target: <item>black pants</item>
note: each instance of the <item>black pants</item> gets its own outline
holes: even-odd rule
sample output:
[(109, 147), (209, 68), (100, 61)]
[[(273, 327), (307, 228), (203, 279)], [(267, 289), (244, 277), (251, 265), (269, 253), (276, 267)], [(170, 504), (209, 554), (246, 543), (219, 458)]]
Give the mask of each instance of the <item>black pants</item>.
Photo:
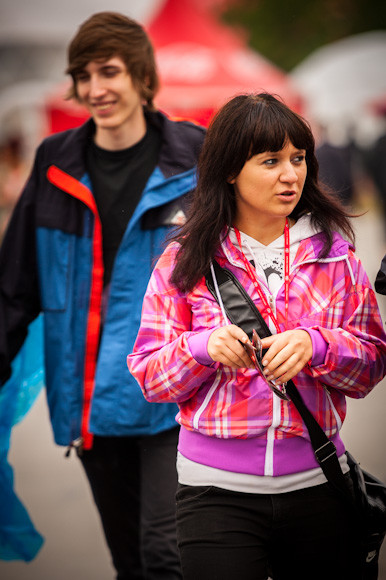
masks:
[(106, 538), (117, 573), (118, 580), (178, 580), (182, 579), (176, 541), (175, 516), (175, 494), (177, 485), (176, 466), (176, 450), (178, 435), (178, 428), (152, 436), (142, 437), (95, 437), (93, 448), (83, 453), (81, 460), (90, 483), (96, 505), (100, 514)]
[(360, 579), (358, 555), (358, 535), (350, 513), (328, 484), (303, 490), (277, 495), (250, 494), (228, 491), (214, 487), (201, 487), (179, 486), (177, 494), (177, 533), (184, 580), (266, 580), (269, 576), (275, 580), (356, 580)]

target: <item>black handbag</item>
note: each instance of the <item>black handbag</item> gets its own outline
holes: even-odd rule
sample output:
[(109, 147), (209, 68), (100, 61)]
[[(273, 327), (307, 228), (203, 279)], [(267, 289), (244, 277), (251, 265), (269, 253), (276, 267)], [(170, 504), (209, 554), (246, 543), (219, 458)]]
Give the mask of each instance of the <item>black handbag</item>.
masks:
[[(361, 544), (362, 580), (376, 580), (378, 576), (378, 567), (379, 555), (386, 531), (386, 486), (378, 479), (361, 468), (348, 451), (346, 453), (355, 495), (354, 502), (348, 489), (345, 477), (341, 469), (334, 444), (328, 438), (305, 404), (292, 379), (286, 386), (286, 392), (300, 414), (309, 432), (311, 442), (315, 456), (327, 479), (344, 500), (350, 503), (351, 508), (355, 510), (359, 519), (359, 528), (362, 533)], [(215, 281), (210, 271), (206, 276), (206, 282), (208, 289), (219, 303), (219, 299), (216, 289), (216, 285), (228, 318), (232, 323), (242, 328), (251, 339), (254, 328), (262, 338), (272, 335), (261, 314), (241, 284), (231, 272), (221, 267), (217, 262), (213, 261)]]
[(363, 580), (376, 580), (378, 577), (378, 563), (380, 550), (385, 536), (386, 522), (386, 489), (384, 484), (377, 478), (363, 469), (359, 465), (349, 452), (346, 451), (346, 454), (356, 497), (355, 502), (359, 512), (359, 516), (362, 520), (361, 528), (363, 532), (362, 541), (362, 549), (363, 553), (362, 557), (363, 575)]

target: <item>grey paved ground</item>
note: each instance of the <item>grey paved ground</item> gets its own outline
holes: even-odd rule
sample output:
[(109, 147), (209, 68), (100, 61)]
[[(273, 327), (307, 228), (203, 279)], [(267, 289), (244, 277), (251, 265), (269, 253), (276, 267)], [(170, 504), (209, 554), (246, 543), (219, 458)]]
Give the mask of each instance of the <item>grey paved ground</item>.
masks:
[[(0, 562), (0, 579), (10, 580), (112, 580), (114, 576), (96, 512), (81, 467), (75, 457), (65, 460), (63, 449), (53, 445), (46, 405), (43, 393), (32, 410), (22, 423), (14, 429), (10, 455), (10, 461), (14, 468), (18, 494), (25, 504), (37, 528), (47, 539), (36, 560), (28, 564), (20, 562)], [(343, 430), (343, 436), (348, 448), (365, 467), (386, 481), (386, 460), (385, 455), (386, 433), (386, 384), (384, 380), (367, 399), (360, 401), (349, 401), (348, 418)], [(364, 263), (370, 278), (373, 282), (382, 257), (386, 251), (386, 245), (377, 209), (371, 205), (371, 212), (355, 221), (358, 240), (357, 252)], [(386, 548), (383, 547), (380, 580), (386, 580)], [(379, 301), (386, 321), (386, 297), (380, 297)], [(362, 431), (365, 424), (367, 431)]]

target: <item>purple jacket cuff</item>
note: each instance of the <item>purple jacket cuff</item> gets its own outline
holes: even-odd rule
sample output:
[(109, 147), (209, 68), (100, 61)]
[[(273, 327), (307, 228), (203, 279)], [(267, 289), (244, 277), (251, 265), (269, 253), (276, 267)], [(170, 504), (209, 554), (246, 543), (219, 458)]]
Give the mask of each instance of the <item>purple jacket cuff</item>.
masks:
[(303, 327), (299, 327), (299, 329), (307, 331), (310, 336), (312, 342), (313, 356), (312, 354), (311, 366), (314, 367), (324, 364), (327, 351), (328, 347), (328, 343), (324, 339), (321, 334), (317, 329), (313, 328)]
[(216, 329), (214, 328), (201, 332), (190, 335), (187, 340), (190, 350), (193, 357), (198, 363), (205, 366), (209, 366), (214, 363), (213, 359), (209, 355), (207, 351), (207, 345), (209, 338), (210, 334)]

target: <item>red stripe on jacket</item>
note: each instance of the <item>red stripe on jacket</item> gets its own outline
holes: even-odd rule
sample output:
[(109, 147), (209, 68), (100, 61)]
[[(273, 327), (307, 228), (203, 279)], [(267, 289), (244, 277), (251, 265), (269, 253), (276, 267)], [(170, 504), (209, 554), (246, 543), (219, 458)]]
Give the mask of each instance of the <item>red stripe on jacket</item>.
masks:
[(93, 437), (89, 430), (89, 422), (92, 398), (95, 382), (95, 376), (101, 319), (101, 307), (104, 270), (102, 244), (102, 227), (95, 200), (90, 190), (84, 184), (53, 165), (47, 170), (47, 177), (51, 183), (83, 202), (92, 212), (94, 216), (93, 255), (91, 286), (86, 336), (86, 349), (85, 354), (84, 377), (83, 407), (82, 412), (81, 432), (84, 442), (84, 449), (92, 448)]

